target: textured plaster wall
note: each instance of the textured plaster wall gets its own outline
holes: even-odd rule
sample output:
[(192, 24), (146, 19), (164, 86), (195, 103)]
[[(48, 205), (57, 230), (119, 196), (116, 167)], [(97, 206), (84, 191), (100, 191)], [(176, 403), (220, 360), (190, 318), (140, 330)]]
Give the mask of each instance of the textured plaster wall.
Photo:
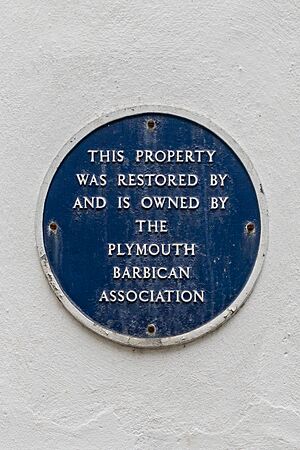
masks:
[[(300, 152), (299, 145), (300, 87), (299, 64), (300, 30), (300, 3), (295, 0), (202, 0), (68, 1), (19, 0), (0, 3), (0, 138), (1, 228), (0, 236), (1, 308), (0, 320), (1, 348), (0, 390), (1, 394), (0, 449), (27, 450), (127, 449), (290, 450), (300, 448), (300, 389), (299, 188)], [(50, 163), (64, 143), (82, 127), (99, 115), (127, 105), (157, 103), (182, 107), (207, 115), (239, 142), (254, 163), (266, 191), (270, 215), (270, 235), (268, 256), (261, 276), (251, 297), (237, 315), (216, 332), (187, 346), (159, 351), (138, 351), (108, 342), (84, 328), (59, 304), (44, 278), (35, 248), (34, 223), (38, 191)]]

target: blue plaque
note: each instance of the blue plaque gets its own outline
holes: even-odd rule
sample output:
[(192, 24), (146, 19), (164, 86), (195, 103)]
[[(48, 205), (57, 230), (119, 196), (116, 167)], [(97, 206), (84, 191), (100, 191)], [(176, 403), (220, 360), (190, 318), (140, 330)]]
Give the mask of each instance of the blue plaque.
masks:
[(236, 143), (208, 120), (174, 108), (138, 107), (119, 112), (95, 121), (70, 140), (52, 164), (41, 189), (38, 214), (37, 239), (41, 262), (51, 287), (67, 309), (84, 324), (101, 335), (120, 343), (140, 347), (155, 347), (186, 343), (216, 328), (235, 313), (244, 302), (252, 289), (262, 266), (266, 249), (266, 209), (263, 190), (251, 163)]

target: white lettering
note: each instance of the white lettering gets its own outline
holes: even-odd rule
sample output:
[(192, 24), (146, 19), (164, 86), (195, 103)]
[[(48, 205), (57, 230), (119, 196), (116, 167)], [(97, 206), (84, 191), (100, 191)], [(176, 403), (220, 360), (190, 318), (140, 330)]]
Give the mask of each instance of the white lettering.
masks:
[(225, 209), (225, 205), (228, 200), (229, 197), (211, 197), (210, 208), (212, 210), (219, 209), (219, 207), (223, 210)]

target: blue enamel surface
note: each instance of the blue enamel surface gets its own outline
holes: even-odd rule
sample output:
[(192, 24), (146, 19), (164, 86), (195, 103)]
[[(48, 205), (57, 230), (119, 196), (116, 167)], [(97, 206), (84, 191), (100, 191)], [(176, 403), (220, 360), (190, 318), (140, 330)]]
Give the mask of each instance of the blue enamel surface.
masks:
[[(173, 336), (196, 329), (221, 313), (234, 301), (245, 285), (251, 273), (257, 256), (261, 231), (259, 208), (255, 190), (246, 169), (231, 148), (211, 131), (187, 119), (167, 114), (150, 113), (127, 117), (114, 121), (95, 130), (75, 145), (59, 166), (50, 184), (44, 207), (43, 226), (44, 246), (52, 270), (62, 290), (80, 311), (97, 323), (110, 330), (127, 335), (152, 339), (146, 332), (148, 323), (156, 324), (156, 337)], [(104, 290), (153, 290), (158, 291), (168, 289), (205, 290), (205, 303), (127, 303), (99, 303), (99, 295)], [(129, 243), (167, 243), (178, 242), (197, 243), (197, 257), (156, 257), (120, 258), (107, 256), (107, 246), (108, 242)], [(116, 177), (120, 173), (197, 173), (200, 179), (199, 185), (193, 188), (148, 187), (144, 188), (117, 188)], [(216, 150), (214, 163), (160, 164), (138, 164), (134, 162), (135, 151), (140, 149), (163, 150), (169, 149), (182, 150), (205, 149)], [(189, 280), (112, 280), (112, 268), (115, 264), (121, 267), (136, 265), (175, 267), (182, 266), (192, 266), (192, 275)], [(139, 205), (141, 197), (146, 195), (195, 196), (200, 198), (200, 208), (196, 210), (153, 210), (142, 211)], [(122, 164), (91, 164), (88, 149), (124, 150), (126, 161)], [(165, 234), (136, 233), (135, 219), (166, 219), (169, 224), (169, 232)], [(106, 196), (108, 203), (106, 210), (76, 210), (72, 208), (76, 196)], [(84, 172), (97, 174), (106, 173), (108, 178), (108, 187), (79, 187), (75, 174)], [(209, 211), (209, 200), (210, 196), (230, 196), (226, 210)], [(209, 187), (210, 173), (228, 173), (230, 178), (223, 187)], [(131, 196), (131, 209), (121, 211), (117, 209), (117, 196)], [(255, 234), (245, 234), (245, 225), (249, 220), (255, 224)], [(148, 118), (154, 119), (157, 124), (155, 130), (150, 132), (145, 125)], [(58, 224), (57, 233), (49, 232), (49, 224), (52, 220)]]

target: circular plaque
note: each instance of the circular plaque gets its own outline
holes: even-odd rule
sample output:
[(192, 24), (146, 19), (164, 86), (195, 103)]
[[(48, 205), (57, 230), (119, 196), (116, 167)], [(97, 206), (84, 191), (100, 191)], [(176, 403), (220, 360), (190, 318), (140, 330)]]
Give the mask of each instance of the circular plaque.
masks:
[(182, 110), (155, 106), (130, 108), (96, 120), (73, 137), (60, 152), (47, 173), (40, 194), (37, 223), (37, 242), (42, 265), (50, 285), (61, 302), (82, 323), (99, 334), (117, 342), (138, 347), (157, 347), (186, 343), (216, 328), (233, 315), (244, 302), (251, 291), (261, 269), (266, 250), (267, 214), (263, 190), (251, 163), (236, 143), (207, 119)]

